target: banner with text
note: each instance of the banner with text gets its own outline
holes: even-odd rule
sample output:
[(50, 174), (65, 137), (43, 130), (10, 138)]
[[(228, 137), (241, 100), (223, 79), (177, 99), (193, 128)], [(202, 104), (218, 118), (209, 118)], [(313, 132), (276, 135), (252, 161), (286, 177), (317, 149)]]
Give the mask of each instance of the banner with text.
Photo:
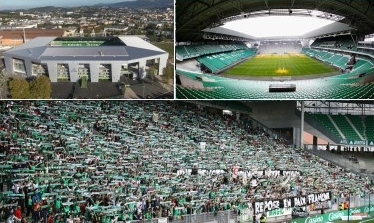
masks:
[(292, 208), (280, 208), (278, 209), (272, 210), (266, 213), (267, 217), (275, 217), (287, 215), (291, 215), (292, 213)]
[[(257, 177), (258, 178), (274, 178), (286, 176), (295, 177), (302, 175), (302, 172), (298, 170), (261, 170), (257, 171), (247, 170), (234, 166), (231, 171), (236, 175), (243, 176), (247, 176), (247, 178)], [(199, 168), (198, 170), (198, 174), (201, 175), (224, 174), (229, 172), (227, 170), (219, 169), (207, 169)], [(191, 174), (192, 169), (179, 169), (181, 170), (177, 170), (177, 175), (187, 174)]]
[(257, 201), (252, 203), (255, 215), (256, 214), (263, 213), (281, 208), (285, 208), (302, 207), (313, 204), (324, 202), (331, 200), (331, 192), (324, 192), (322, 193), (315, 193), (304, 196), (302, 196), (280, 199), (273, 199), (269, 200)]

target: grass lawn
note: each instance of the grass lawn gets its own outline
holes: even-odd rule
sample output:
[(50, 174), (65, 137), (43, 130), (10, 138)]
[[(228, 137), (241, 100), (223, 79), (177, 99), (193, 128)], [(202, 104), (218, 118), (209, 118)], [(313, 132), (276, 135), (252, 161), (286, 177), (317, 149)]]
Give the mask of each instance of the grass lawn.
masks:
[(88, 81), (86, 76), (84, 76), (83, 78), (82, 76), (81, 83), (81, 88), (87, 88), (87, 86), (88, 82), (87, 84)]
[(267, 76), (273, 77), (292, 76), (299, 76), (315, 74), (322, 74), (331, 73), (335, 71), (335, 69), (321, 62), (311, 58), (302, 54), (298, 54), (294, 55), (258, 55), (237, 65), (223, 73), (227, 75), (250, 76), (264, 77)]
[(174, 43), (172, 42), (152, 42), (152, 44), (162, 49), (163, 50), (164, 50), (169, 53), (169, 58), (173, 57), (174, 55)]

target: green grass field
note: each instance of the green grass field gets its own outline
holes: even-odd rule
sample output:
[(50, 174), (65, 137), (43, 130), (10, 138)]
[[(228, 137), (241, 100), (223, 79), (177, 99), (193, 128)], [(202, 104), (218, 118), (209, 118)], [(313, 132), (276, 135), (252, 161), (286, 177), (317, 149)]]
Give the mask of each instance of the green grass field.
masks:
[(152, 42), (152, 44), (164, 50), (169, 53), (169, 58), (172, 58), (174, 55), (174, 43), (172, 42)]
[(228, 75), (249, 76), (265, 77), (266, 76), (274, 77), (289, 76), (302, 76), (314, 74), (314, 75), (330, 73), (334, 72), (336, 69), (316, 60), (302, 54), (297, 54), (293, 55), (289, 55), (258, 55), (251, 59), (245, 61), (224, 72), (224, 74)]

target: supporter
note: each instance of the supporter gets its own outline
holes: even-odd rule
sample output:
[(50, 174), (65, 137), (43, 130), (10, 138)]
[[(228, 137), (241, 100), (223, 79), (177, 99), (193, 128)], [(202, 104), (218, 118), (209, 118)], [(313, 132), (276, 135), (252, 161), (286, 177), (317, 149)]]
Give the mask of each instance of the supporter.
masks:
[(16, 222), (21, 222), (22, 218), (22, 215), (21, 206), (18, 206), (15, 211), (14, 214), (14, 215)]
[(347, 210), (349, 207), (349, 205), (347, 201), (345, 201), (344, 203), (343, 201), (343, 206), (344, 210)]
[(252, 216), (253, 222), (254, 223), (258, 223), (256, 215), (254, 215)]
[[(52, 215), (54, 222), (66, 222), (66, 219), (85, 219), (92, 222), (117, 218), (127, 221), (165, 217), (177, 219), (184, 215), (227, 210), (240, 211), (256, 200), (285, 198), (309, 193), (330, 191), (335, 198), (342, 193), (347, 193), (360, 194), (367, 189), (367, 181), (345, 171), (303, 151), (288, 148), (281, 139), (270, 136), (265, 129), (252, 125), (252, 121), (244, 115), (238, 120), (231, 116), (225, 116), (213, 110), (207, 111), (179, 103), (161, 102), (71, 102), (52, 101), (47, 103), (21, 101), (12, 103), (11, 109), (6, 107), (9, 102), (0, 102), (3, 111), (0, 115), (5, 124), (0, 131), (1, 143), (3, 159), (0, 168), (3, 173), (3, 183), (12, 196), (1, 196), (5, 203), (12, 205), (26, 205), (26, 217), (32, 212), (34, 222), (42, 220), (49, 222)], [(261, 175), (254, 171), (274, 170), (299, 170), (302, 174), (290, 176)], [(151, 121), (154, 113), (158, 114), (158, 121)], [(203, 149), (199, 142), (203, 142), (207, 145)], [(13, 123), (14, 118), (19, 119), (18, 124)], [(236, 180), (230, 180), (234, 174)]]
[(340, 202), (342, 203), (339, 205), (339, 210), (344, 210), (344, 202)]
[(267, 219), (265, 214), (262, 214), (260, 218), (260, 223), (266, 223), (266, 221)]

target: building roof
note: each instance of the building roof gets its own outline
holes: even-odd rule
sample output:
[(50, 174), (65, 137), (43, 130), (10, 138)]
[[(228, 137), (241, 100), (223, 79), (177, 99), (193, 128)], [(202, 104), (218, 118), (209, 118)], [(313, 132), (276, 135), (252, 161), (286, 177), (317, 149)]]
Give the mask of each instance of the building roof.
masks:
[(58, 37), (62, 37), (64, 33), (64, 29), (24, 29), (24, 32), (23, 29), (12, 29), (10, 30), (1, 30), (0, 33), (0, 37), (1, 35), (3, 39), (21, 39), (24, 37), (24, 33), (25, 31), (26, 38), (29, 39), (33, 39), (37, 37), (42, 37), (51, 36)]
[(311, 13), (317, 9), (327, 14), (336, 14), (345, 18), (339, 22), (345, 23), (351, 27), (365, 34), (369, 34), (374, 32), (374, 5), (372, 0), (352, 0), (348, 1), (344, 0), (325, 1), (307, 0), (292, 1), (286, 0), (271, 1), (257, 0), (246, 1), (218, 0), (203, 0), (199, 1), (193, 0), (176, 0), (176, 41), (179, 42), (193, 41), (197, 42), (203, 40), (203, 34), (202, 30), (209, 28), (220, 26), (226, 20), (236, 16), (242, 16), (245, 18), (252, 13), (261, 11), (269, 14), (273, 12), (277, 15), (279, 9), (287, 11), (294, 9), (292, 16), (295, 16), (295, 9), (305, 9)]
[(141, 48), (162, 52), (166, 52), (165, 51), (157, 47), (146, 41), (142, 39), (137, 36), (132, 36), (128, 35), (130, 36), (119, 36), (119, 39), (123, 42), (128, 46), (138, 47), (141, 46)]
[(91, 60), (95, 61), (102, 60), (120, 60), (129, 61), (168, 53), (156, 47), (151, 47), (152, 45), (139, 38), (141, 41), (130, 38), (133, 41), (130, 43), (139, 43), (135, 46), (113, 46), (51, 46), (48, 44), (57, 38), (55, 37), (38, 37), (23, 44), (7, 51), (3, 54), (17, 58), (27, 58), (33, 61), (41, 62), (51, 60), (80, 60), (84, 61)]

